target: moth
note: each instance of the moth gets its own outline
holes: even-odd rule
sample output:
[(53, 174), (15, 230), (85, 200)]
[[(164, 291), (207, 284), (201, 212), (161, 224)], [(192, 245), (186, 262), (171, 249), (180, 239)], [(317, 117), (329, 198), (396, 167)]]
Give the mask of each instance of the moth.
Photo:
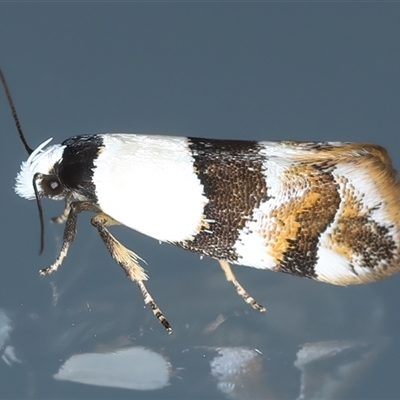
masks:
[(319, 142), (222, 140), (188, 137), (114, 133), (73, 136), (60, 144), (50, 144), (50, 138), (33, 150), (26, 144), (4, 76), (0, 74), (20, 136), (29, 154), (16, 179), (15, 192), (23, 198), (37, 201), (41, 215), (40, 199), (65, 200), (65, 211), (54, 221), (65, 224), (63, 243), (59, 254), (53, 264), (39, 272), (45, 276), (57, 270), (64, 260), (75, 237), (77, 214), (86, 211), (94, 213), (91, 223), (98, 231), (111, 256), (140, 289), (145, 302), (168, 332), (171, 326), (144, 285), (148, 277), (140, 263), (141, 258), (118, 241), (108, 230), (112, 225), (124, 225), (162, 242), (170, 243), (192, 252), (218, 260), (226, 276), (246, 302), (259, 311), (266, 311), (238, 282), (230, 265), (237, 264), (260, 269), (276, 271), (338, 285), (368, 283), (387, 277), (399, 271), (399, 245), (400, 184), (387, 151), (379, 145), (341, 142)]

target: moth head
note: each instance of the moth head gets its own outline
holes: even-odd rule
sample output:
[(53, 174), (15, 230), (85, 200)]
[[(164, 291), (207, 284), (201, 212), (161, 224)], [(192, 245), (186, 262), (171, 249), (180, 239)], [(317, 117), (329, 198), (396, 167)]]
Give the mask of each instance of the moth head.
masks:
[(32, 200), (45, 197), (57, 200), (61, 200), (65, 198), (65, 189), (57, 174), (57, 167), (62, 159), (64, 146), (60, 145), (54, 145), (46, 147), (53, 138), (50, 138), (37, 147), (30, 155), (27, 161), (22, 163), (20, 172), (18, 173), (14, 190), (20, 196), (26, 199)]

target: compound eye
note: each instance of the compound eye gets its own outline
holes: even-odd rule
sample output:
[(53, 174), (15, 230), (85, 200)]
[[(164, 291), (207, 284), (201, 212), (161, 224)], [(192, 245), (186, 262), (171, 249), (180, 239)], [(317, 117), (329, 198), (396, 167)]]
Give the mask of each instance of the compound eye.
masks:
[(42, 180), (40, 185), (45, 194), (46, 195), (50, 197), (56, 196), (62, 194), (62, 193), (64, 189), (62, 184), (57, 175), (42, 175)]

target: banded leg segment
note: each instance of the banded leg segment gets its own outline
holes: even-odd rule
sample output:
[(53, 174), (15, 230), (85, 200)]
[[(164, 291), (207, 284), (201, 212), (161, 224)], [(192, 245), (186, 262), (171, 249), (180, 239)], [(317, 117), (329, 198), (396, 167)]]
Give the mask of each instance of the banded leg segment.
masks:
[[(40, 275), (44, 276), (50, 274), (58, 269), (67, 255), (70, 247), (75, 238), (77, 231), (76, 226), (77, 220), (77, 216), (80, 212), (85, 211), (100, 212), (97, 206), (90, 202), (85, 201), (81, 202), (77, 202), (73, 202), (68, 204), (69, 212), (66, 220), (66, 224), (64, 229), (63, 242), (60, 252), (54, 263), (48, 267), (39, 271)], [(57, 223), (59, 218), (62, 223), (63, 216), (67, 214), (67, 205), (60, 217), (56, 217)]]
[(60, 224), (66, 222), (67, 219), (70, 211), (70, 207), (72, 203), (71, 199), (67, 198), (65, 201), (65, 206), (63, 211), (60, 215), (51, 218), (52, 222)]
[(221, 267), (225, 274), (227, 281), (231, 281), (236, 289), (237, 293), (243, 298), (246, 303), (250, 305), (255, 309), (261, 312), (265, 312), (266, 308), (259, 303), (251, 296), (248, 293), (240, 284), (237, 280), (228, 262), (224, 260), (218, 260)]
[(124, 270), (128, 278), (129, 278), (137, 284), (141, 291), (145, 304), (150, 306), (154, 315), (169, 333), (172, 332), (171, 326), (157, 305), (142, 281), (147, 280), (147, 276), (143, 269), (139, 263), (140, 257), (132, 251), (128, 249), (124, 246), (108, 231), (107, 227), (119, 224), (117, 221), (105, 214), (101, 213), (96, 215), (92, 219), (92, 225), (96, 227), (105, 245), (114, 259)]

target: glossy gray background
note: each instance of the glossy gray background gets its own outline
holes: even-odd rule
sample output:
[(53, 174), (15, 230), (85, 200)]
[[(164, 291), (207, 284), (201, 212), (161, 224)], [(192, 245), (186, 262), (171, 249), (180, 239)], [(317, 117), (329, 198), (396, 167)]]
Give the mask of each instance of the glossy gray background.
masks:
[[(399, 145), (400, 63), (400, 4), (390, 3), (0, 3), (0, 65), (6, 75), (27, 139), (33, 148), (51, 136), (56, 144), (79, 133), (122, 132), (153, 133), (218, 138), (267, 140), (374, 141), (390, 149), (396, 169), (400, 167)], [(46, 246), (44, 254), (38, 258), (39, 230), (36, 205), (15, 196), (12, 189), (20, 163), (28, 157), (18, 138), (4, 95), (0, 99), (1, 223), (0, 308), (6, 312), (14, 327), (8, 340), (22, 362), (0, 366), (2, 381), (1, 398), (224, 398), (205, 371), (195, 368), (198, 354), (175, 365), (173, 357), (202, 346), (257, 348), (269, 356), (272, 371), (276, 360), (274, 397), (263, 387), (246, 397), (296, 398), (300, 376), (291, 369), (298, 346), (305, 342), (372, 337), (388, 346), (344, 395), (348, 397), (395, 398), (400, 396), (398, 380), (399, 340), (398, 290), (400, 275), (373, 285), (343, 288), (243, 267), (234, 268), (243, 285), (270, 310), (266, 315), (258, 315), (245, 305), (224, 278), (216, 263), (162, 244), (120, 227), (112, 230), (120, 240), (140, 254), (148, 262), (149, 288), (173, 326), (174, 334), (168, 337), (148, 309), (144, 309), (138, 289), (128, 281), (110, 258), (90, 222), (90, 215), (80, 217), (77, 240), (63, 266), (53, 277), (40, 278), (36, 271), (54, 260), (60, 245), (63, 228), (46, 222)], [(110, 389), (54, 381), (51, 377), (69, 355), (116, 344), (121, 337), (166, 354), (175, 368), (185, 368), (166, 390), (145, 392)], [(63, 204), (43, 201), (46, 220), (61, 211)], [(228, 320), (210, 334), (203, 330), (221, 314)]]

